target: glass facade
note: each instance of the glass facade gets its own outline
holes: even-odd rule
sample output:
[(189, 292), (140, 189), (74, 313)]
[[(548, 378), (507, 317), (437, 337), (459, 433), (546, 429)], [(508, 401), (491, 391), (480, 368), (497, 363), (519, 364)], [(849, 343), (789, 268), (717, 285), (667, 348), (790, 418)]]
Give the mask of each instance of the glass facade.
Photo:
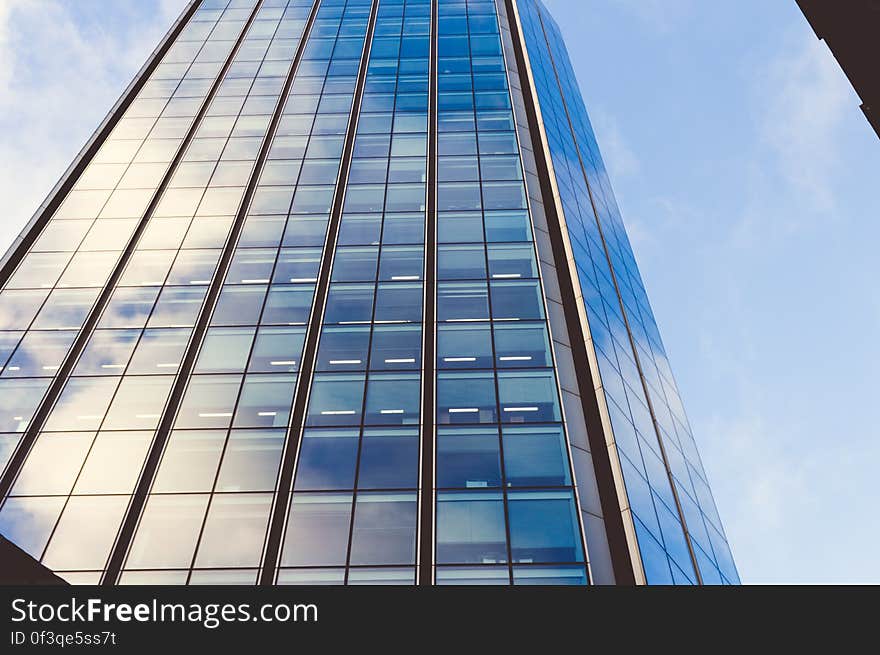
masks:
[[(15, 263), (0, 279), (0, 532), (70, 583), (116, 584), (584, 584), (615, 579), (603, 555), (613, 541), (589, 524), (603, 521), (598, 495), (624, 499), (628, 549), (645, 583), (737, 583), (736, 571), (561, 38), (545, 8), (532, 0), (199, 0), (190, 5), (112, 118), (112, 132), (58, 189), (58, 207), (39, 216), (6, 260)], [(556, 202), (588, 317), (574, 334), (555, 293), (570, 264), (554, 259), (543, 225)], [(586, 404), (602, 407), (622, 489), (598, 487), (586, 443)], [(571, 390), (591, 372), (573, 362), (567, 342), (587, 337), (601, 378), (584, 398)], [(552, 198), (536, 189), (535, 157), (552, 161)], [(530, 101), (541, 117), (542, 149), (522, 123)], [(528, 76), (516, 65), (515, 49), (531, 63)]]

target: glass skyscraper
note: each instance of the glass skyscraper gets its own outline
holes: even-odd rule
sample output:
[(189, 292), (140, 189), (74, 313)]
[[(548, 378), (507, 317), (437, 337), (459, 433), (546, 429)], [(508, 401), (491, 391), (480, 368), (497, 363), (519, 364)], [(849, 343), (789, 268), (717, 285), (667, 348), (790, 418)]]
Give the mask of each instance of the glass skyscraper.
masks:
[(727, 584), (740, 582), (558, 26), (537, 0), (193, 0), (0, 263), (0, 533), (66, 581), (90, 584)]

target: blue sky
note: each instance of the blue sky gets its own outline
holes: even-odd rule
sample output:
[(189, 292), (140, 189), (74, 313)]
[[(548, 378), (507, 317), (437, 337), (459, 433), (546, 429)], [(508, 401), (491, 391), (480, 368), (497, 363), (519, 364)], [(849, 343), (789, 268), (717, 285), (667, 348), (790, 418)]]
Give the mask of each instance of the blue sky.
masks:
[[(880, 458), (880, 434), (874, 412), (880, 366), (880, 313), (878, 240), (880, 143), (859, 110), (857, 97), (824, 44), (817, 40), (793, 0), (722, 2), (699, 0), (547, 0), (565, 36), (703, 456), (744, 582), (880, 582), (874, 544), (880, 539), (877, 463)], [(0, 192), (4, 199), (0, 249), (5, 249), (80, 148), (180, 10), (186, 0), (3, 0), (0, 5)]]

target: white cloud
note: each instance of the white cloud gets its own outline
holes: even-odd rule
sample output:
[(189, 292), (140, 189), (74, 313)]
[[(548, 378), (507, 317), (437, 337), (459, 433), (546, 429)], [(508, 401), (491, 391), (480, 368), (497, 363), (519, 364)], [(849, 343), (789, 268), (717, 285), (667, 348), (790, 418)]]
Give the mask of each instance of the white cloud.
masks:
[(592, 122), (604, 161), (607, 167), (612, 180), (616, 180), (639, 173), (641, 169), (641, 162), (626, 140), (614, 115), (604, 110), (600, 106), (591, 111)]
[(0, 223), (0, 253), (6, 249), (99, 123), (185, 4), (186, 0), (156, 0), (149, 4), (139, 0), (116, 0), (112, 3), (95, 0), (3, 0), (0, 4), (0, 134), (0, 195), (4, 200)]
[(824, 42), (804, 35), (803, 29), (780, 40), (784, 45), (781, 54), (762, 68), (755, 71), (755, 88), (760, 134), (772, 151), (778, 171), (793, 191), (819, 211), (832, 211), (835, 205), (828, 180), (839, 156), (838, 133), (848, 111), (858, 111), (858, 101), (847, 79)]
[(688, 15), (693, 6), (693, 0), (611, 0), (611, 4), (618, 6), (653, 28), (656, 32), (666, 32), (672, 29)]

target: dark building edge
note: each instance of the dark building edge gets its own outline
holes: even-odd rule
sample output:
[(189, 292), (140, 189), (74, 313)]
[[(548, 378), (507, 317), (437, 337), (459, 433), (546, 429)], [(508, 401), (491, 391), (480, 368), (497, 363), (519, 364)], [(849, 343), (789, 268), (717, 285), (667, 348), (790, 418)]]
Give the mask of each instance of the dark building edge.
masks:
[(0, 534), (0, 586), (25, 585), (50, 585), (57, 586), (69, 584), (16, 545)]
[(880, 60), (880, 0), (796, 0), (818, 38), (825, 41), (862, 101), (861, 109), (876, 133), (880, 136)]
[(4, 286), (20, 262), (40, 235), (45, 226), (69, 193), (93, 158), (125, 113), (153, 72), (201, 4), (201, 0), (190, 0), (189, 4), (183, 11), (113, 106), (108, 114), (77, 155), (12, 244), (0, 261), (0, 289)]
[(621, 585), (635, 585), (636, 580), (626, 532), (618, 500), (618, 491), (615, 482), (593, 378), (580, 318), (577, 311), (577, 296), (575, 283), (571, 276), (566, 256), (560, 218), (557, 211), (547, 159), (549, 155), (540, 139), (541, 129), (534, 100), (535, 90), (527, 72), (521, 28), (513, 0), (504, 0), (511, 31), (514, 37), (512, 41), (523, 92), (523, 96), (541, 188), (560, 289), (561, 296), (571, 343), (572, 357), (579, 373), (578, 382), (599, 492), (599, 498), (606, 524), (606, 530), (612, 565), (616, 582)]

